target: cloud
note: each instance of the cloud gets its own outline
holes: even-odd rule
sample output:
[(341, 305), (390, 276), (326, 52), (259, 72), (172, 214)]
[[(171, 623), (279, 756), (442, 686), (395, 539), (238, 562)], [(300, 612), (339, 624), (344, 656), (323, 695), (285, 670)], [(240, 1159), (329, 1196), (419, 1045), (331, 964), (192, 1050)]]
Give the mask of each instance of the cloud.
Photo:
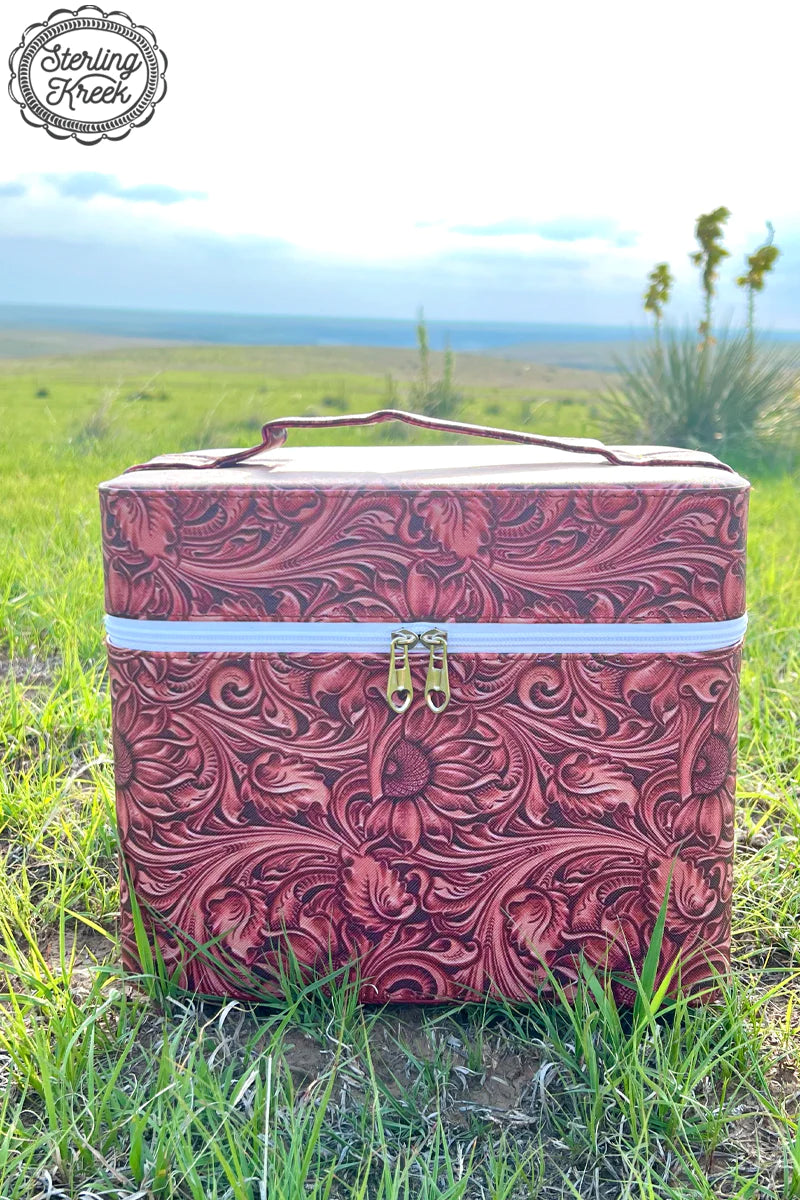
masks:
[[(587, 284), (590, 259), (567, 260), (518, 256), (499, 248), (480, 247), (474, 252), (448, 252), (427, 260), (386, 263), (336, 261), (303, 252), (281, 240), (152, 230), (149, 236), (124, 239), (99, 228), (68, 236), (45, 231), (10, 234), (0, 229), (0, 260), (5, 265), (0, 281), (0, 303), (76, 305), (133, 309), (163, 308), (213, 312), (317, 314), (346, 317), (365, 313), (384, 318), (407, 317), (423, 305), (431, 319), (522, 321), (630, 322), (638, 317), (638, 289), (618, 287), (612, 294)], [(146, 333), (132, 324), (128, 332)]]
[[(77, 305), (131, 309), (169, 309), (237, 313), (315, 314), (346, 317), (367, 313), (378, 318), (406, 318), (422, 305), (431, 319), (620, 325), (626, 328), (643, 325), (641, 263), (619, 262), (613, 249), (566, 259), (548, 253), (520, 256), (498, 242), (440, 254), (428, 260), (381, 263), (337, 261), (303, 252), (279, 239), (178, 232), (149, 223), (145, 237), (129, 227), (106, 230), (99, 221), (66, 236), (54, 220), (28, 232), (0, 229), (0, 303)], [(800, 328), (800, 233), (787, 232), (780, 242), (785, 253), (758, 304), (758, 323), (764, 330)], [(697, 280), (690, 273), (677, 287), (667, 315), (671, 324), (695, 323), (699, 306)], [(717, 307), (720, 324), (741, 322), (744, 299), (732, 282), (732, 267), (721, 281)], [(126, 332), (153, 337), (142, 314), (140, 326), (131, 316)]]
[(571, 242), (597, 238), (612, 242), (616, 245), (631, 245), (635, 239), (632, 234), (620, 230), (616, 222), (610, 219), (600, 218), (573, 219), (569, 218), (558, 218), (541, 224), (537, 227), (540, 235), (550, 240)]
[(454, 232), (476, 237), (537, 236), (551, 241), (572, 242), (594, 239), (609, 241), (618, 246), (629, 246), (635, 244), (635, 235), (629, 232), (621, 231), (615, 221), (602, 218), (577, 219), (561, 218), (543, 222), (536, 222), (524, 219), (508, 218), (491, 224), (464, 224), (450, 227)]
[(182, 190), (165, 184), (142, 184), (123, 188), (114, 175), (91, 172), (77, 172), (63, 175), (52, 174), (44, 175), (42, 179), (57, 191), (64, 198), (87, 200), (103, 195), (134, 202), (148, 202), (163, 205), (170, 205), (192, 199), (207, 199), (207, 193), (198, 191)]
[(191, 199), (207, 199), (207, 193), (199, 191), (183, 190), (177, 189), (168, 185), (150, 184), (145, 184), (120, 189), (113, 194), (125, 199), (137, 202), (151, 202), (163, 205), (168, 205)]
[[(583, 236), (604, 226), (596, 217), (548, 224), (557, 238), (484, 236), (458, 238), (441, 220), (409, 237), (409, 253), (367, 257), (344, 244), (335, 253), (296, 243), (284, 235), (232, 234), (187, 226), (193, 207), (174, 205), (155, 211), (144, 202), (93, 204), (77, 198), (70, 200), (43, 175), (20, 176), (32, 199), (5, 203), (0, 228), (0, 302), (243, 312), (349, 316), (404, 317), (423, 305), (430, 318), (635, 326), (643, 323), (642, 299), (647, 269), (659, 258), (669, 258), (678, 278), (667, 316), (671, 324), (696, 321), (699, 299), (697, 272), (689, 263), (685, 245), (663, 249), (660, 237), (648, 244), (643, 235), (633, 250)], [(777, 229), (782, 255), (764, 294), (758, 297), (758, 320), (762, 329), (800, 328), (800, 225), (785, 222)], [(741, 270), (740, 249), (732, 245), (732, 258), (721, 273), (717, 310), (721, 324), (742, 318), (744, 296), (732, 281)], [(60, 185), (88, 197), (125, 192), (113, 176), (81, 172), (54, 176)], [(213, 215), (211, 203), (199, 211), (203, 221)], [(264, 221), (265, 229), (279, 227), (279, 222)]]
[(539, 233), (539, 228), (537, 224), (523, 219), (508, 218), (491, 224), (462, 224), (449, 227), (453, 232), (478, 237), (491, 237), (521, 235), (535, 235)]
[(19, 197), (26, 194), (27, 188), (22, 184), (18, 182), (8, 182), (6, 183), (0, 183), (0, 198), (13, 197)]

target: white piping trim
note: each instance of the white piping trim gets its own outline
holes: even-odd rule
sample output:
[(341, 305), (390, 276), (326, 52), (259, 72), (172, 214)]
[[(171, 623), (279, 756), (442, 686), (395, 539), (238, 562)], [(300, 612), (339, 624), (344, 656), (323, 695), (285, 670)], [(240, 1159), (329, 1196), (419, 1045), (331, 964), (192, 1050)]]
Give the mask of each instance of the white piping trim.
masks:
[(660, 623), (563, 623), (551, 624), (398, 622), (282, 622), (137, 620), (106, 615), (105, 622), (108, 641), (111, 646), (133, 650), (173, 652), (346, 652), (379, 653), (388, 651), (391, 635), (401, 627), (419, 633), (434, 628), (445, 630), (450, 652), (542, 653), (688, 653), (724, 649), (737, 645), (744, 637), (748, 616), (722, 621)]

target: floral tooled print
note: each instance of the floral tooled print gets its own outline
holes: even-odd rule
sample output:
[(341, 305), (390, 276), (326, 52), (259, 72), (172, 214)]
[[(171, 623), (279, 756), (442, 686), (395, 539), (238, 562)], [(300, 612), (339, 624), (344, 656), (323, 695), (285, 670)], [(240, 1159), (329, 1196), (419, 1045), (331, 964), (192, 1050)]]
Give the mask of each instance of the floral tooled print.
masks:
[[(491, 992), (523, 999), (545, 986), (549, 970), (568, 987), (575, 978), (580, 957), (623, 974), (643, 962), (660, 908), (669, 892), (662, 965), (680, 956), (683, 982), (692, 985), (726, 966), (728, 947), (738, 650), (679, 656), (452, 654), (450, 708), (437, 717), (419, 700), (403, 715), (390, 714), (384, 699), (387, 656), (366, 655), (356, 660), (336, 654), (159, 654), (110, 649), (118, 807), (125, 866), (166, 962), (187, 986), (214, 996), (276, 993), (287, 943), (307, 976), (357, 964), (364, 1000), (424, 1002), (469, 999)], [(123, 939), (129, 964), (137, 959), (129, 912), (124, 905)], [(414, 656), (415, 694), (421, 697), (426, 664)]]
[(620, 805), (632, 810), (637, 800), (637, 790), (630, 773), (599, 755), (591, 755), (584, 751), (565, 755), (558, 764), (548, 787), (548, 799), (558, 805), (559, 812), (569, 821), (579, 821), (587, 817), (613, 817)]
[(420, 704), (400, 719), (385, 722), (384, 730), (372, 742), (369, 798), (362, 815), (354, 816), (366, 838), (391, 842), (398, 850), (415, 850), (424, 834), (430, 844), (449, 845), (458, 838), (457, 828), (465, 829), (483, 818), (498, 822), (504, 809), (516, 801), (520, 776), (514, 774), (511, 750), (499, 729), (473, 706), (466, 706), (444, 723), (425, 706)]
[(115, 616), (177, 619), (378, 621), (386, 620), (583, 622), (720, 620), (740, 616), (744, 609), (744, 565), (747, 495), (738, 489), (665, 488), (420, 490), (259, 488), (146, 490), (118, 487), (102, 492), (107, 610)]

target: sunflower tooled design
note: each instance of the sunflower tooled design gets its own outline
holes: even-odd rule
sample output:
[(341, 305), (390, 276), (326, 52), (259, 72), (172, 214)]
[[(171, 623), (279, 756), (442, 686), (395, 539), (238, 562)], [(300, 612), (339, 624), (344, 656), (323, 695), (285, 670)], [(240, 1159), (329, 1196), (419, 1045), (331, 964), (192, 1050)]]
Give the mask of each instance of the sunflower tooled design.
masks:
[(717, 791), (725, 782), (731, 768), (731, 746), (727, 740), (715, 732), (707, 738), (699, 750), (692, 769), (692, 792), (702, 797), (708, 796)]
[(383, 795), (391, 799), (407, 799), (420, 794), (431, 782), (433, 773), (432, 766), (428, 755), (420, 743), (405, 739), (398, 742), (388, 755), (383, 766), (382, 779)]

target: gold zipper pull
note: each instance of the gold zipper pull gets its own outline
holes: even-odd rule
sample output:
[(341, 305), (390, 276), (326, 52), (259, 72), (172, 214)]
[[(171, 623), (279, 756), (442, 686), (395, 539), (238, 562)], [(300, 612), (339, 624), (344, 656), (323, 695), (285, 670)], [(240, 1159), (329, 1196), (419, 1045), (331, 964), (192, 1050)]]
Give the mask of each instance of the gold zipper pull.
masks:
[[(450, 689), (447, 656), (447, 633), (439, 629), (431, 629), (420, 635), (419, 639), (429, 650), (429, 662), (425, 687), (425, 700), (431, 711), (437, 714), (442, 713), (448, 706), (450, 699)], [(434, 693), (442, 695), (442, 700), (437, 703)]]
[[(391, 709), (398, 714), (406, 712), (413, 700), (413, 683), (409, 659), (409, 649), (413, 647), (419, 639), (417, 634), (407, 629), (400, 629), (392, 633), (390, 645), (390, 665), (386, 693), (386, 697)], [(402, 651), (402, 659), (398, 658)], [(399, 700), (394, 698), (400, 696)]]

